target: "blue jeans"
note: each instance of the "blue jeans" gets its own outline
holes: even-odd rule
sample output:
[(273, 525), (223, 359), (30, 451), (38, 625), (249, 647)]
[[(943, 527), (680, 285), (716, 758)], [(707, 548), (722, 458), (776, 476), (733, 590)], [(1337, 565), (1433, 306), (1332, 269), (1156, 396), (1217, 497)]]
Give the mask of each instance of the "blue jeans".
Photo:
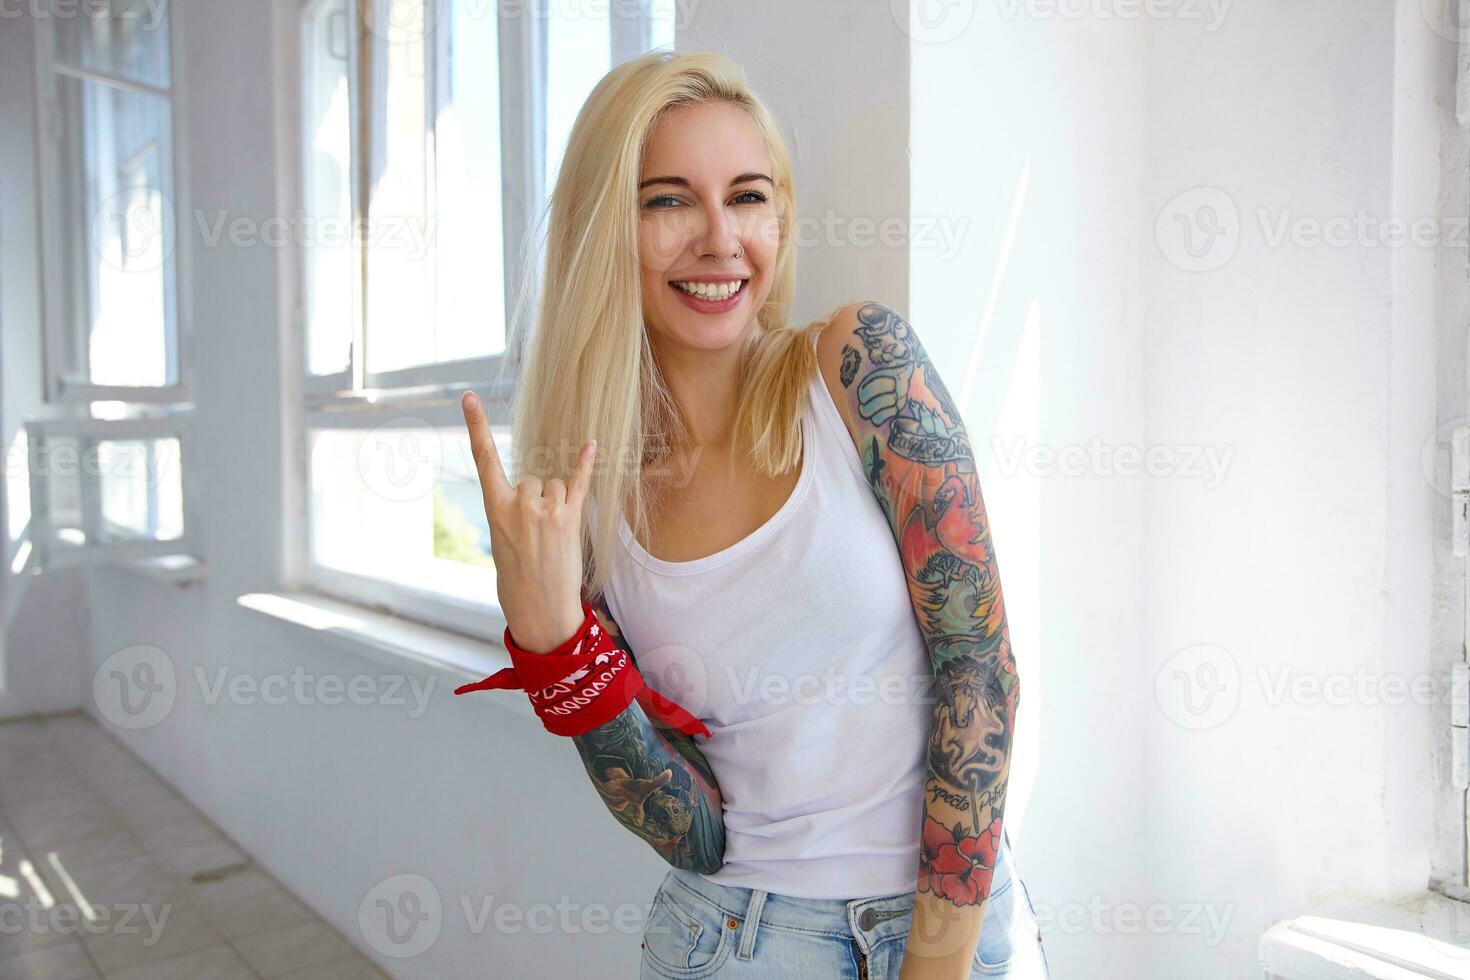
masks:
[[(846, 900), (789, 897), (755, 889), (721, 885), (690, 871), (670, 869), (655, 895), (644, 928), (641, 979), (686, 980), (705, 978), (821, 978), (835, 980), (896, 980), (904, 954), (916, 893)], [(1023, 880), (1013, 873), (1008, 835), (1003, 835), (971, 976), (1047, 980), (1049, 973), (1034, 910)]]

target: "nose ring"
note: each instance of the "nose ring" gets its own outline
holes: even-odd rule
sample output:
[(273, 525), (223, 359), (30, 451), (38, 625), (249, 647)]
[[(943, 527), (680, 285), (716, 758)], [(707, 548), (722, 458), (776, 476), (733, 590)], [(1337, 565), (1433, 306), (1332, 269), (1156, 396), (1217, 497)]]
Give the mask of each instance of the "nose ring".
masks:
[[(741, 246), (736, 253), (734, 253), (730, 258), (740, 258), (745, 254), (745, 250), (743, 246)], [(722, 264), (727, 260), (718, 258), (716, 260), (717, 264)]]

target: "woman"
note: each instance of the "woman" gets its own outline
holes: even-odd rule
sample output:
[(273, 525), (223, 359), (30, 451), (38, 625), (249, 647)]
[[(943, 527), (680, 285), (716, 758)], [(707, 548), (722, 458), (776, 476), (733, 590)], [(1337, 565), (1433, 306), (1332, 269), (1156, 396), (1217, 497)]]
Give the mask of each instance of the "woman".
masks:
[(570, 652), (590, 659), (594, 638), (636, 670), (699, 720), (680, 726), (642, 697), (573, 738), (589, 774), (614, 817), (671, 864), (644, 923), (644, 977), (1046, 977), (1034, 911), (1012, 864), (1002, 820), (1018, 685), (976, 466), (958, 411), (908, 323), (881, 303), (852, 303), (804, 329), (787, 325), (795, 274), (791, 165), (776, 123), (728, 57), (656, 52), (611, 70), (578, 114), (552, 198), (543, 293), (520, 384), (514, 424), (515, 486), (504, 476), (481, 405), (469, 394), (463, 407), (485, 496), (508, 645), (527, 673)]

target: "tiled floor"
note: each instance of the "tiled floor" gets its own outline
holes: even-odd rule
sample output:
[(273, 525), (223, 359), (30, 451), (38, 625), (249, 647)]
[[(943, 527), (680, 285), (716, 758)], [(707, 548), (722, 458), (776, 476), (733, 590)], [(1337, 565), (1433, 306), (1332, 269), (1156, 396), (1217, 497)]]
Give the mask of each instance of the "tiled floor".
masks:
[[(231, 980), (268, 977), (295, 980), (383, 980), (384, 975), (337, 933), (264, 871), (178, 794), (83, 713), (0, 723), (0, 980)], [(78, 915), (84, 907), (92, 912), (85, 922)]]

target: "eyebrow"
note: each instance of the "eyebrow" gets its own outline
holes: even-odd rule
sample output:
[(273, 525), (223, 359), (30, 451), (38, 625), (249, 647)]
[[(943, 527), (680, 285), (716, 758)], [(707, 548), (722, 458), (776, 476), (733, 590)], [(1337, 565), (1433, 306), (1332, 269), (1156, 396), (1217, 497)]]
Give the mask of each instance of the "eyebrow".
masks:
[[(687, 187), (691, 186), (687, 179), (677, 176), (663, 176), (649, 178), (640, 182), (638, 189), (641, 190), (651, 185), (663, 183)], [(757, 180), (765, 180), (774, 187), (774, 182), (768, 175), (752, 172), (742, 174), (732, 179), (730, 183), (731, 186)]]

